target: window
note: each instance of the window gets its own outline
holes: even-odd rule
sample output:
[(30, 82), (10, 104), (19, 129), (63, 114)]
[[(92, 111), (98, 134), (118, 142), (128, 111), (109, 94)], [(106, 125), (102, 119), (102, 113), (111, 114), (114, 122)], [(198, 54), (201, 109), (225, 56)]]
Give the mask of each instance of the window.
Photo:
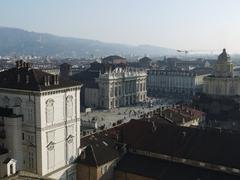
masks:
[(118, 96), (118, 89), (119, 88), (115, 87), (115, 96)]
[(55, 131), (51, 131), (47, 132), (47, 144), (51, 143), (49, 142), (54, 142), (55, 140)]
[(27, 137), (27, 141), (32, 144), (34, 144), (34, 136), (32, 135), (28, 135)]
[(29, 106), (28, 109), (28, 120), (29, 122), (33, 122), (33, 110), (31, 106)]
[(101, 88), (101, 93), (102, 97), (105, 97), (105, 92), (104, 88)]
[(16, 97), (14, 101), (14, 105), (17, 106), (21, 106), (22, 102), (21, 98), (17, 97)]
[(68, 96), (66, 99), (67, 113), (67, 117), (70, 118), (73, 116), (73, 97), (72, 96)]
[[(14, 99), (14, 105), (16, 109), (16, 113), (18, 114), (22, 114), (22, 102), (21, 98), (17, 97)], [(24, 119), (24, 118), (23, 117), (23, 119)]]
[(147, 84), (143, 83), (143, 91), (147, 90), (146, 89), (146, 85)]
[(113, 92), (114, 90), (112, 86), (110, 89), (110, 97), (113, 97)]
[(52, 99), (50, 99), (46, 101), (46, 119), (47, 123), (52, 123), (54, 120), (54, 100)]
[(10, 167), (10, 174), (13, 174), (13, 164), (11, 164)]
[(48, 169), (53, 169), (55, 165), (55, 151), (54, 147), (55, 135), (55, 131), (49, 131), (51, 132), (47, 132), (46, 136), (47, 134), (47, 161)]
[(24, 133), (22, 133), (22, 140), (26, 139), (25, 138)]
[(33, 152), (30, 151), (28, 155), (30, 156), (28, 156), (29, 168), (32, 169), (34, 168), (34, 157)]
[(47, 154), (48, 158), (47, 156), (48, 161), (47, 166), (48, 164), (48, 169), (54, 169), (55, 163), (55, 149), (51, 149), (53, 150), (48, 150)]
[(144, 90), (143, 89), (142, 84), (140, 84), (140, 91)]

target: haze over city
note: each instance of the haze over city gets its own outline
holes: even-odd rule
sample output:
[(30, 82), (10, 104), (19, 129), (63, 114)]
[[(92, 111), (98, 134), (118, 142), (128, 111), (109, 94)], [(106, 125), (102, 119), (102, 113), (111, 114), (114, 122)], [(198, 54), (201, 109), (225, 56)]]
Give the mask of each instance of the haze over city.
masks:
[(11, 180), (124, 180), (240, 180), (240, 175), (240, 59), (240, 22), (240, 0), (40, 0), (0, 0), (0, 171), (0, 179)]
[(62, 0), (43, 0), (39, 1), (25, 0), (18, 1), (1, 0), (0, 5), (1, 9), (0, 14), (0, 26), (15, 27), (31, 31), (49, 33), (62, 36), (83, 38), (103, 41), (105, 42), (122, 43), (135, 45), (146, 44), (177, 49), (208, 50), (221, 50), (224, 46), (231, 53), (240, 53), (240, 48), (239, 44), (240, 36), (240, 23), (238, 18), (240, 17), (240, 1), (236, 0), (205, 0), (197, 1), (187, 0), (183, 1), (175, 0), (130, 0), (121, 0), (116, 1), (108, 0), (72, 0), (68, 1)]

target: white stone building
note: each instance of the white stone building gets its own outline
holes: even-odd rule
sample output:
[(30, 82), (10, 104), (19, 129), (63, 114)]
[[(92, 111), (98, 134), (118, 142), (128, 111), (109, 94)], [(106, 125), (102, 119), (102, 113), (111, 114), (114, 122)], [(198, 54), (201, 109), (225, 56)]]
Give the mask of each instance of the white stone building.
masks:
[(141, 102), (145, 101), (147, 97), (146, 84), (147, 75), (145, 71), (137, 69), (131, 69), (118, 67), (113, 70), (109, 70), (105, 72), (100, 74), (98, 78), (96, 78), (96, 86), (92, 87), (85, 87), (85, 106), (91, 107), (109, 109), (126, 106), (132, 105)]
[(76, 171), (74, 160), (79, 154), (80, 148), (80, 84), (69, 80), (59, 79), (57, 75), (52, 75), (30, 67), (30, 65), (19, 60), (16, 67), (0, 73), (0, 116), (2, 124), (0, 127), (0, 145), (8, 150), (8, 158), (16, 159), (16, 171), (21, 170), (31, 172), (41, 176), (59, 179), (75, 179)]
[(203, 78), (209, 74), (202, 73), (198, 73), (191, 71), (186, 71), (168, 70), (152, 69), (148, 71), (147, 87), (149, 95), (154, 96), (160, 96), (165, 94), (180, 95), (186, 95), (191, 96), (198, 92), (201, 92), (203, 87)]

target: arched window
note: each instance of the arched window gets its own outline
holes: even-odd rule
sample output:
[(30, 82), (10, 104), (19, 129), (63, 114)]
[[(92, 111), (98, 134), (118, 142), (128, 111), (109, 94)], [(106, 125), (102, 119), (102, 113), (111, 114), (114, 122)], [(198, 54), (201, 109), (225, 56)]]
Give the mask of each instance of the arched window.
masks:
[(9, 99), (7, 96), (4, 96), (2, 102), (3, 100), (3, 107), (9, 107), (10, 100)]
[(67, 116), (68, 118), (72, 117), (73, 113), (73, 97), (71, 96), (67, 96), (66, 100), (67, 112)]
[(22, 102), (21, 98), (17, 97), (14, 99), (14, 106), (21, 106)]
[(46, 101), (46, 122), (48, 123), (52, 123), (54, 120), (54, 100), (52, 99), (50, 99)]

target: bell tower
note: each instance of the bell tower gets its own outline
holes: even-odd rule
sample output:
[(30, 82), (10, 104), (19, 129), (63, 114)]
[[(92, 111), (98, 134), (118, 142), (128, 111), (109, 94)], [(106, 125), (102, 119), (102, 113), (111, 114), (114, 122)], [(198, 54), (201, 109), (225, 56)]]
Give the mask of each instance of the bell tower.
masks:
[(217, 64), (216, 62), (215, 69), (216, 67), (215, 76), (218, 77), (232, 77), (233, 75), (233, 65), (231, 61), (230, 56), (227, 54), (226, 49), (223, 49), (223, 51), (218, 57)]

